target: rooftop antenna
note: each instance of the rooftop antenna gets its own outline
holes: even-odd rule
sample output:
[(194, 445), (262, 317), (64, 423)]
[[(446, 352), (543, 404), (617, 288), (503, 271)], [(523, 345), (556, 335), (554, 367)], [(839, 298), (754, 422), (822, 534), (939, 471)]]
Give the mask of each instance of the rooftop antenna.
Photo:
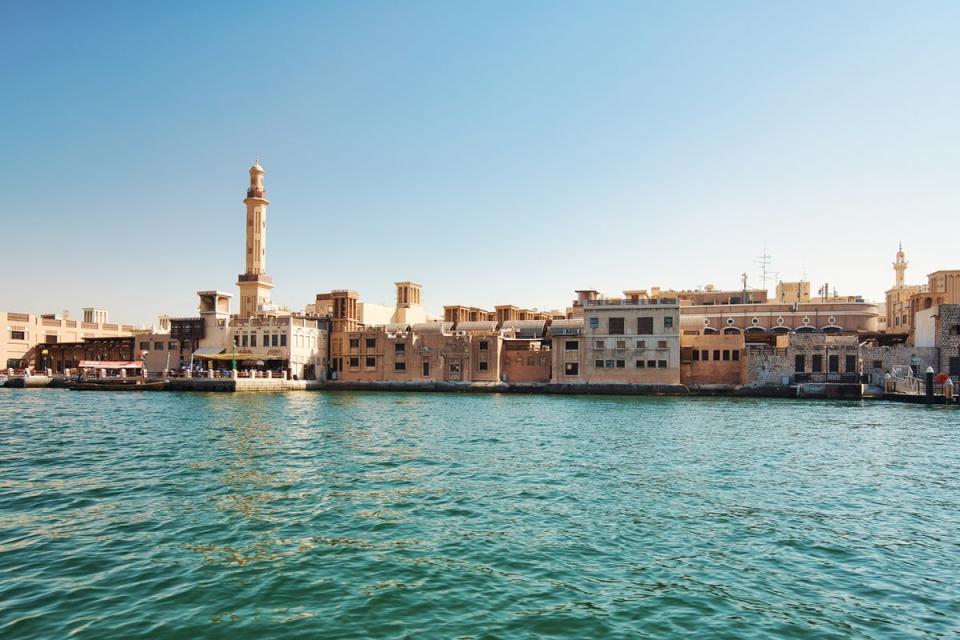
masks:
[(755, 262), (760, 268), (761, 272), (761, 278), (763, 289), (767, 289), (768, 271), (772, 258), (767, 252), (766, 247), (764, 247), (761, 255), (756, 257)]

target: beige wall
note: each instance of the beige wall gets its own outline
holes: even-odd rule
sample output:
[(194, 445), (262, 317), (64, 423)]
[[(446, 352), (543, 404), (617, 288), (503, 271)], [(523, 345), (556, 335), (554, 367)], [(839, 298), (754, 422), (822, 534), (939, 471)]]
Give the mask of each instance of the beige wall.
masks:
[(712, 384), (735, 385), (745, 384), (747, 379), (747, 360), (744, 351), (745, 344), (743, 335), (681, 335), (681, 383), (687, 385), (708, 385)]
[[(615, 300), (608, 304), (590, 302), (583, 307), (585, 360), (580, 363), (580, 378), (586, 383), (631, 384), (680, 384), (680, 364), (679, 307), (675, 304), (625, 304)], [(640, 327), (640, 318), (652, 320), (652, 331)], [(622, 319), (623, 333), (617, 333), (616, 325)]]

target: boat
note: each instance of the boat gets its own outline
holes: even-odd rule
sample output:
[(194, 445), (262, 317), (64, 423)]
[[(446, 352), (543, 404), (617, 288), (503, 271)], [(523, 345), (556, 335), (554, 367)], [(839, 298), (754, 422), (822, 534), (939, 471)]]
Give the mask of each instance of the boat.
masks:
[(116, 379), (96, 379), (84, 380), (67, 382), (63, 385), (68, 389), (79, 391), (155, 391), (162, 390), (166, 385), (166, 381), (162, 380), (158, 381), (149, 381), (133, 380), (123, 381)]
[(154, 391), (161, 390), (166, 386), (167, 380), (150, 380), (145, 377), (144, 365), (143, 361), (81, 361), (78, 366), (82, 373), (76, 379), (64, 382), (64, 386), (68, 389), (80, 391)]

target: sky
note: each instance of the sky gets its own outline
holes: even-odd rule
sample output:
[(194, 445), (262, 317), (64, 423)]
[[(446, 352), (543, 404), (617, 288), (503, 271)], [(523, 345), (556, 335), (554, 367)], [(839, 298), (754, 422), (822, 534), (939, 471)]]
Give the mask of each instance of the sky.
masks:
[(267, 270), (274, 280), (273, 301), (299, 309), (330, 288), (354, 288), (368, 303), (392, 302), (395, 280), (419, 280), (428, 312), (440, 313), (444, 304), (562, 308), (584, 287), (615, 294), (626, 289), (720, 287), (763, 286), (756, 259), (764, 249), (772, 256), (767, 284), (800, 279), (878, 301), (895, 280), (891, 264), (900, 241), (909, 259), (908, 282), (920, 283), (935, 269), (960, 268), (960, 37), (960, 2), (516, 2), (7, 2), (1, 27), (6, 59), (0, 67), (0, 166), (6, 191), (0, 202), (0, 244), (7, 275), (0, 283), (0, 309), (33, 313), (105, 307), (115, 322), (153, 323), (158, 315), (195, 315), (198, 289), (233, 292), (244, 263), (245, 192), (250, 164), (259, 156), (269, 196)]

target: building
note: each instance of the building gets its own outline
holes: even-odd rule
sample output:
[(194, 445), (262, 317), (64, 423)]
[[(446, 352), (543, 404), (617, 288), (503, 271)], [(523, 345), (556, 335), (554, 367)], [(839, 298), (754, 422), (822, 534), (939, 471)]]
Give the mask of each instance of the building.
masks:
[(900, 244), (893, 266), (896, 275), (894, 286), (885, 292), (886, 331), (894, 333), (911, 333), (913, 328), (913, 313), (911, 309), (911, 300), (915, 294), (921, 293), (925, 288), (921, 285), (905, 285), (905, 274), (909, 264), (906, 260), (904, 252)]
[(699, 305), (714, 305), (753, 304), (764, 303), (768, 301), (768, 292), (764, 289), (749, 288), (745, 286), (739, 290), (717, 290), (714, 285), (708, 284), (701, 289), (695, 290), (663, 290), (658, 287), (651, 288), (649, 294), (644, 290), (623, 292), (629, 296), (646, 296), (654, 298), (677, 298), (682, 304)]
[(270, 292), (274, 286), (272, 280), (266, 273), (266, 245), (267, 209), (270, 203), (264, 189), (264, 171), (257, 161), (249, 170), (250, 182), (244, 202), (246, 206), (246, 251), (245, 255), (246, 267), (245, 273), (239, 275), (237, 285), (240, 291), (240, 318), (248, 318), (256, 316), (260, 312), (271, 308)]
[(134, 361), (135, 339), (132, 335), (119, 337), (87, 337), (80, 341), (51, 343), (37, 345), (36, 366), (40, 371), (47, 370), (54, 374), (73, 374), (81, 361)]
[[(41, 367), (42, 354), (37, 346), (61, 343), (82, 344), (87, 338), (116, 337), (130, 336), (138, 330), (137, 326), (73, 320), (65, 313), (60, 316), (53, 314), (43, 314), (39, 315), (11, 312), (0, 312), (0, 324), (3, 328), (3, 333), (0, 337), (0, 361), (5, 368), (20, 369), (26, 367)], [(106, 317), (106, 312), (100, 317)]]
[(719, 385), (742, 385), (747, 383), (747, 359), (744, 352), (745, 346), (745, 336), (741, 334), (733, 334), (685, 335), (680, 336), (681, 343), (680, 362), (680, 382), (688, 386)]
[(395, 281), (396, 299), (394, 306), (382, 305), (363, 302), (359, 302), (357, 311), (359, 324), (369, 326), (392, 324), (414, 324), (433, 321), (434, 317), (426, 312), (421, 301), (421, 295), (422, 285), (412, 281)]
[(584, 321), (582, 317), (553, 320), (547, 329), (548, 337), (551, 343), (551, 382), (555, 384), (572, 384), (581, 383), (585, 381), (581, 374), (587, 355), (583, 333)]
[(776, 288), (775, 301), (783, 304), (802, 303), (810, 302), (810, 283), (806, 281), (784, 282), (780, 281)]
[(135, 359), (144, 361), (144, 368), (150, 373), (179, 369), (182, 364), (182, 352), (180, 340), (172, 337), (169, 333), (145, 333), (136, 335), (136, 348), (134, 353)]
[(716, 305), (685, 305), (680, 308), (683, 333), (698, 334), (721, 334), (725, 335), (745, 333), (812, 333), (816, 332), (833, 333), (868, 331), (877, 331), (879, 310), (877, 304), (864, 302), (830, 302), (788, 303), (767, 302), (763, 303)]
[(573, 307), (581, 307), (583, 320), (583, 336), (586, 359), (579, 363), (579, 379), (586, 383), (675, 385), (680, 383), (680, 307), (677, 298), (651, 298), (638, 291), (625, 292), (624, 298), (604, 298), (594, 291), (579, 291)]

